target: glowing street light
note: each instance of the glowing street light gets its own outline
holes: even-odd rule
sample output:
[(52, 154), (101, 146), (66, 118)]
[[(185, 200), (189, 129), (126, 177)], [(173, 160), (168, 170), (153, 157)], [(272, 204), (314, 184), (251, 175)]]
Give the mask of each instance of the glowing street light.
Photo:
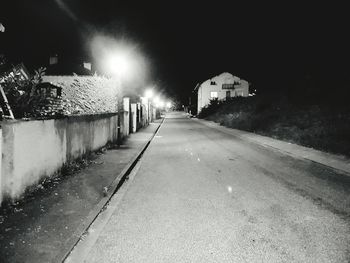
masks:
[(147, 99), (151, 99), (153, 96), (153, 90), (152, 89), (148, 89), (147, 91), (146, 89), (145, 96)]
[(129, 60), (127, 54), (122, 53), (120, 52), (121, 53), (110, 54), (106, 59), (106, 67), (108, 72), (113, 75), (129, 75), (131, 70), (131, 68)]
[(88, 42), (93, 62), (98, 72), (101, 72), (103, 75), (114, 78), (121, 81), (125, 85), (130, 83), (142, 85), (148, 78), (149, 63), (138, 45), (132, 41), (122, 38), (118, 38), (101, 34), (94, 34)]
[(153, 103), (157, 104), (155, 105), (159, 104), (160, 100), (159, 96), (158, 96), (153, 99)]

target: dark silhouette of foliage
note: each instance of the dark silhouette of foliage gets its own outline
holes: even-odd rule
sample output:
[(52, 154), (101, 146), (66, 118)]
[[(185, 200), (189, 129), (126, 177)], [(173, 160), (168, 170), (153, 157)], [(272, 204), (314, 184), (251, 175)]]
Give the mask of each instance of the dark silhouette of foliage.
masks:
[[(45, 68), (40, 68), (35, 70), (34, 74), (27, 79), (23, 78), (20, 73), (13, 68), (13, 69), (2, 73), (1, 80), (1, 84), (14, 114), (15, 118), (27, 117), (27, 113), (31, 111), (33, 101), (36, 97), (34, 96), (37, 85), (42, 82), (42, 77), (45, 73)], [(2, 63), (6, 63), (3, 57)]]

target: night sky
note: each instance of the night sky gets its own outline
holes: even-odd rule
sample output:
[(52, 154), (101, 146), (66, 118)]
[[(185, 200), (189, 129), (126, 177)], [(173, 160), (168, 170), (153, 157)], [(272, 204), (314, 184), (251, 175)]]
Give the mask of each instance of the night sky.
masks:
[(56, 53), (67, 58), (89, 60), (91, 55), (87, 44), (94, 34), (103, 34), (132, 42), (137, 46), (149, 63), (149, 82), (154, 83), (171, 93), (178, 95), (185, 100), (197, 83), (226, 71), (249, 81), (259, 90), (272, 90), (297, 85), (297, 81), (310, 74), (319, 79), (348, 79), (350, 55), (349, 26), (349, 17), (345, 6), (326, 5), (322, 3), (293, 5), (282, 2), (272, 4), (262, 3), (258, 4), (229, 1), (165, 1), (153, 2), (149, 1), (65, 0), (13, 0), (1, 1), (0, 22), (4, 24), (6, 32), (0, 34), (0, 51), (13, 60), (23, 61), (30, 69), (47, 64), (49, 54)]

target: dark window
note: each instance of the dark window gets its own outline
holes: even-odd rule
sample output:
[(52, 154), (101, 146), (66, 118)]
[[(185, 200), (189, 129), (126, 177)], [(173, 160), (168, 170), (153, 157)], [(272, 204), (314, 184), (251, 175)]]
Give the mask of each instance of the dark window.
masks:
[(229, 91), (226, 91), (226, 99), (230, 98), (231, 96), (231, 91), (227, 90)]
[(234, 84), (222, 84), (222, 89), (234, 89)]
[(210, 85), (216, 85), (216, 82), (215, 81), (211, 81)]

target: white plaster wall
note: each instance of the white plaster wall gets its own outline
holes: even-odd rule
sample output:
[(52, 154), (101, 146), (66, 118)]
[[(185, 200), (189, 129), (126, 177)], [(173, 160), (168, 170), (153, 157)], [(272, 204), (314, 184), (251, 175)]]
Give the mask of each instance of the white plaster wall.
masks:
[(52, 176), (66, 162), (76, 158), (87, 152), (99, 149), (105, 145), (110, 141), (115, 141), (117, 134), (117, 127), (118, 117), (114, 115), (94, 118), (83, 116), (57, 120), (31, 121), (19, 121), (3, 123), (0, 135), (0, 152), (2, 155), (0, 169), (1, 167), (0, 180), (0, 203), (5, 195), (14, 199), (20, 197), (28, 187), (35, 185), (44, 177)]
[(245, 97), (248, 97), (249, 95), (249, 85), (248, 81), (241, 79), (241, 81), (240, 88), (243, 93), (244, 98)]
[(211, 92), (218, 92), (218, 96), (219, 100), (221, 96), (221, 86), (217, 85), (211, 85), (211, 81), (210, 80), (206, 80), (208, 81), (203, 82), (199, 88), (198, 91), (198, 96), (200, 99), (200, 103), (198, 100), (198, 112), (200, 112), (202, 108), (209, 104), (211, 98), (210, 96)]
[(4, 132), (8, 133), (7, 141), (4, 143), (3, 152), (4, 156), (3, 160), (4, 164), (2, 171), (3, 179), (3, 192), (14, 198), (17, 197), (24, 192), (25, 188), (37, 182), (41, 178), (53, 174), (66, 160), (66, 155), (65, 140), (56, 133), (56, 129), (54, 124), (54, 120), (21, 122), (10, 125), (4, 127)]
[(92, 130), (93, 134), (92, 141), (93, 141), (91, 150), (94, 149), (98, 149), (104, 146), (110, 139), (109, 128), (109, 124), (107, 119), (100, 119), (102, 120), (98, 120), (92, 123), (93, 125)]
[[(67, 127), (69, 144), (69, 148), (68, 153), (70, 154), (70, 158), (74, 158), (73, 159), (77, 158), (85, 153), (84, 140), (84, 136), (80, 133), (81, 123), (77, 122), (71, 122), (73, 123), (69, 123), (69, 127)], [(86, 129), (84, 129), (85, 131), (86, 133)]]

